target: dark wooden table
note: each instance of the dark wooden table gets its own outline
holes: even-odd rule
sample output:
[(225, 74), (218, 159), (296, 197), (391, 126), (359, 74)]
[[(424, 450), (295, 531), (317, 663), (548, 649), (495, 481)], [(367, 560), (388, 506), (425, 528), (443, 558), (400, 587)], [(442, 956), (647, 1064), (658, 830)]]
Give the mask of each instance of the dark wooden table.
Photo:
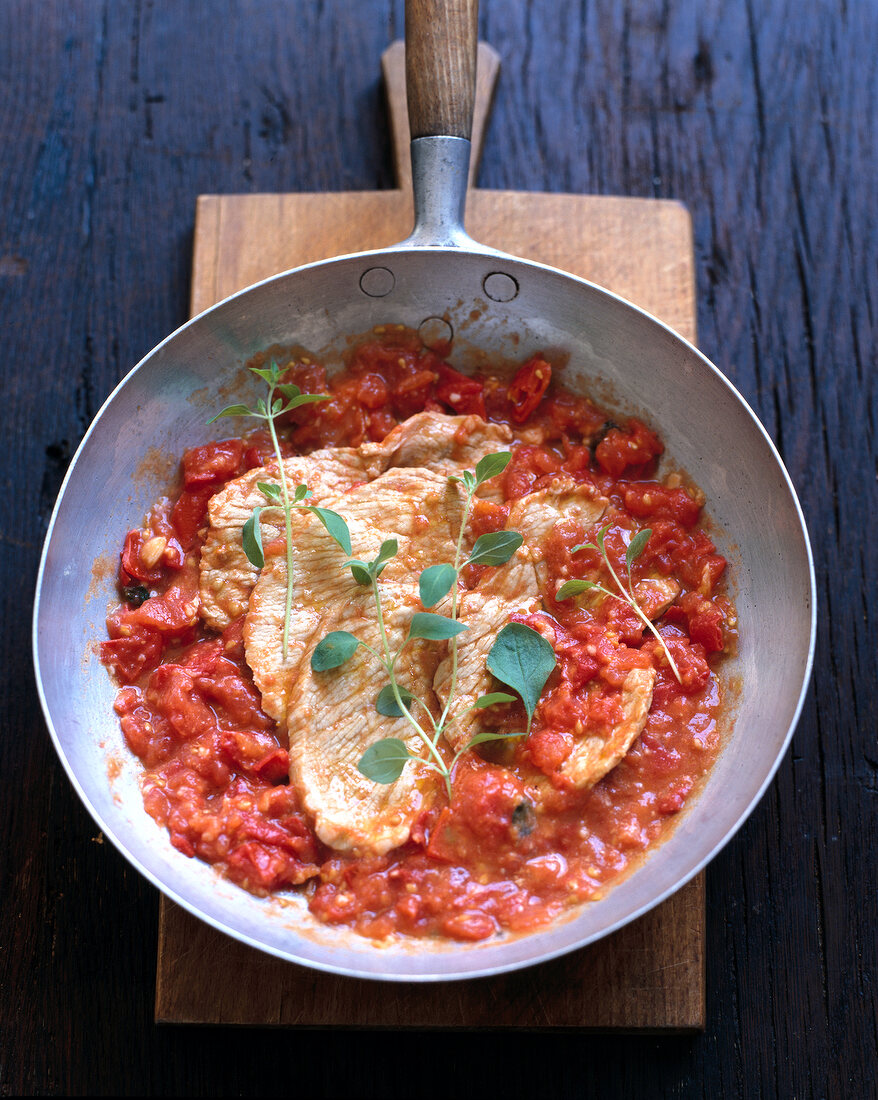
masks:
[(820, 633), (814, 681), (793, 746), (761, 806), (708, 871), (708, 1026), (703, 1036), (668, 1039), (560, 1035), (314, 1034), (156, 1027), (152, 1022), (158, 896), (97, 834), (56, 760), (37, 705), (28, 641), (30, 603), (42, 535), (68, 460), (105, 394), (143, 354), (186, 318), (194, 202), (200, 192), (366, 189), (392, 186), (379, 68), (381, 50), (402, 31), (402, 2), (263, 0), (3, 0), (0, 9), (0, 311), (6, 463), (2, 528), (2, 802), (0, 806), (0, 1094), (247, 1095), (289, 1090), (307, 1096), (526, 1095), (864, 1097), (876, 1094), (876, 695), (876, 323), (878, 312), (878, 6), (871, 0), (794, 4), (784, 0), (483, 0), (480, 34), (501, 53), (503, 68), (480, 179), (486, 187), (674, 197), (690, 206), (696, 229), (700, 345), (752, 402), (789, 466), (811, 527), (819, 583)]

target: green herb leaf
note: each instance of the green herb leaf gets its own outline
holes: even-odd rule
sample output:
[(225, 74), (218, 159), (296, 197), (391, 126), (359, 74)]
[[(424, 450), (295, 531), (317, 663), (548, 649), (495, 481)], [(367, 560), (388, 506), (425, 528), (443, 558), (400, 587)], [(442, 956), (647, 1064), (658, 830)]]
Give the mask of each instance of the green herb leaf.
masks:
[(359, 585), (369, 587), (372, 582), (372, 576), (368, 565), (360, 560), (352, 560), (344, 564), (350, 568), (353, 578)]
[(527, 736), (526, 732), (502, 733), (486, 731), (482, 731), (469, 740), (464, 748), (464, 751), (470, 749), (476, 745), (492, 741), (523, 737)]
[(270, 385), (273, 384), (276, 380), (277, 375), (272, 373), (271, 368), (262, 368), (250, 367), (251, 372), (258, 376)]
[(285, 398), (293, 398), (297, 397), (301, 394), (301, 390), (297, 385), (289, 383), (278, 384), (276, 388)]
[(554, 596), (556, 601), (566, 600), (583, 592), (600, 586), (590, 580), (580, 579), (571, 579), (564, 583)]
[(383, 542), (377, 556), (371, 564), (372, 571), (376, 577), (380, 575), (384, 567), (391, 559), (397, 555), (399, 547), (397, 539), (391, 538)]
[(571, 555), (579, 551), (579, 550), (586, 549), (595, 551), (600, 552), (598, 546), (591, 543), (581, 543), (571, 548)]
[(296, 487), (294, 494), (294, 502), (299, 503), (313, 496), (313, 492), (305, 484), (301, 484)]
[(346, 521), (334, 511), (316, 506), (308, 506), (307, 510), (313, 513), (320, 521), (331, 536), (347, 555), (351, 555), (352, 549), (350, 534)]
[(278, 504), (282, 502), (282, 493), (279, 485), (272, 483), (257, 483), (257, 488), (270, 502)]
[(227, 407), (206, 422), (210, 424), (223, 417), (238, 416), (257, 416), (258, 414), (245, 405), (241, 404), (236, 404)]
[(456, 582), (457, 574), (453, 566), (449, 564), (439, 564), (427, 568), (419, 576), (419, 591), (421, 601), (424, 607), (431, 608), (446, 596)]
[(629, 544), (626, 550), (626, 564), (629, 574), (633, 562), (637, 560), (642, 553), (652, 533), (651, 529), (643, 529), (636, 534)]
[(265, 565), (260, 522), (261, 508), (256, 507), (242, 529), (242, 545), (247, 558), (251, 564), (260, 569)]
[(421, 638), (429, 640), (443, 640), (451, 638), (468, 629), (467, 625), (441, 615), (429, 612), (418, 612), (413, 615), (410, 626), (409, 633), (409, 638)]
[(478, 486), (479, 485), (503, 472), (510, 461), (512, 456), (510, 452), (497, 452), (485, 456), (477, 463), (475, 473)]
[(467, 470), (461, 476), (464, 486), (471, 492), (473, 492), (477, 486), (476, 478), (472, 472)]
[[(404, 713), (397, 702), (392, 685), (389, 684), (382, 688), (376, 700), (376, 708), (380, 714), (389, 717), (404, 717)], [(400, 685), (397, 685), (400, 697), (407, 707), (413, 701), (414, 697), (410, 691)]]
[(478, 538), (468, 560), (468, 564), (480, 564), (494, 566), (502, 565), (509, 561), (513, 555), (523, 542), (522, 536), (516, 532), (506, 530), (486, 533)]
[(260, 398), (257, 401), (257, 413), (264, 418), (269, 418), (269, 415), (266, 404), (264, 399)]
[(360, 644), (357, 638), (347, 631), (333, 631), (326, 635), (318, 644), (313, 651), (310, 663), (313, 671), (320, 672), (338, 667), (351, 658)]
[(534, 629), (519, 623), (510, 623), (500, 631), (490, 650), (486, 663), (488, 670), (498, 679), (509, 686), (520, 695), (527, 711), (529, 725), (541, 693), (549, 676), (556, 664), (556, 657), (551, 645)]
[(492, 692), (479, 697), (473, 705), (475, 707), (480, 709), (488, 707), (499, 703), (514, 702), (516, 697), (504, 692)]
[(329, 395), (313, 394), (301, 394), (288, 400), (281, 411), (286, 412), (308, 404), (327, 401), (332, 399)]
[(371, 745), (362, 756), (357, 766), (361, 774), (375, 782), (383, 784), (393, 783), (400, 775), (407, 761), (413, 758), (403, 742), (397, 738), (386, 738)]

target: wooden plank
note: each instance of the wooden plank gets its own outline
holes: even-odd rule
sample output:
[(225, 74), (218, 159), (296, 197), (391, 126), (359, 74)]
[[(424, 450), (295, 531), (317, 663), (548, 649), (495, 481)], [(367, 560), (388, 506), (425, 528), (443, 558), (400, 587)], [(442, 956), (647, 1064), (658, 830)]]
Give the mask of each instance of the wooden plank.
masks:
[(534, 968), (490, 978), (439, 984), (386, 983), (343, 978), (287, 964), (222, 935), (164, 898), (161, 916), (156, 1008), (157, 1022), (306, 1027), (490, 1029), (569, 1029), (684, 1032), (704, 1027), (704, 876), (698, 876), (673, 898), (613, 936), (573, 954)]

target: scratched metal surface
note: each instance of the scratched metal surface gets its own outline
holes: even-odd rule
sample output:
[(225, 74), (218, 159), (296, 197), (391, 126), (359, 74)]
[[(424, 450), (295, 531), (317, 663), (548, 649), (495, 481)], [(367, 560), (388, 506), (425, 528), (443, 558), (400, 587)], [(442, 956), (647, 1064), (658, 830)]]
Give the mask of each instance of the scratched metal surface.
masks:
[[(320, 1057), (317, 1036), (209, 1030), (181, 1033), (152, 1025), (157, 897), (152, 889), (100, 842), (54, 756), (37, 707), (27, 642), (30, 598), (43, 531), (67, 461), (107, 390), (154, 344), (186, 318), (193, 204), (199, 192), (366, 189), (393, 185), (378, 76), (380, 52), (402, 29), (402, 2), (361, 0), (357, 5), (267, 0), (6, 0), (0, 7), (0, 298), (6, 463), (2, 486), (2, 708), (0, 830), (0, 1094), (244, 1095), (266, 1085), (266, 1066), (309, 1095), (399, 1096), (445, 1092), (567, 1093), (683, 1097), (871, 1095), (876, 1067), (876, 667), (876, 556), (867, 518), (876, 514), (876, 395), (878, 92), (878, 8), (869, 0), (801, 5), (788, 0), (619, 0), (588, 4), (554, 0), (483, 0), (480, 33), (502, 54), (503, 68), (479, 181), (487, 187), (674, 197), (690, 206), (696, 230), (700, 345), (750, 400), (778, 445), (799, 490), (814, 542), (822, 623), (814, 682), (793, 747), (764, 802), (708, 872), (708, 1027), (701, 1037), (658, 1040), (569, 1036), (347, 1034), (342, 1056)], [(422, 1075), (442, 1043), (441, 1072)]]

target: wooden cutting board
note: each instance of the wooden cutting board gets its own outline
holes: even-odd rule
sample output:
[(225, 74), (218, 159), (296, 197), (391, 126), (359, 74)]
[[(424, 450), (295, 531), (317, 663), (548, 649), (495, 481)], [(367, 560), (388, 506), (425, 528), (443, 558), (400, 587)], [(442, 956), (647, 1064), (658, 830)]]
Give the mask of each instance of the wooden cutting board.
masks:
[[(341, 978), (284, 963), (224, 936), (165, 899), (161, 898), (155, 1015), (157, 1022), (376, 1028), (563, 1028), (684, 1031), (704, 1028), (704, 876), (699, 876), (661, 906), (609, 938), (562, 959), (510, 975), (434, 985), (383, 983)], [(676, 202), (611, 197), (470, 190), (466, 227), (476, 239), (514, 254), (548, 263), (608, 287), (663, 319), (692, 341), (695, 337), (694, 265), (691, 224), (687, 211)], [(193, 315), (241, 288), (283, 270), (336, 255), (392, 245), (410, 233), (412, 219), (402, 43), (394, 43), (383, 57), (400, 187), (397, 191), (315, 194), (200, 196), (197, 203), (191, 305)], [(472, 183), (498, 68), (497, 55), (480, 44)]]

